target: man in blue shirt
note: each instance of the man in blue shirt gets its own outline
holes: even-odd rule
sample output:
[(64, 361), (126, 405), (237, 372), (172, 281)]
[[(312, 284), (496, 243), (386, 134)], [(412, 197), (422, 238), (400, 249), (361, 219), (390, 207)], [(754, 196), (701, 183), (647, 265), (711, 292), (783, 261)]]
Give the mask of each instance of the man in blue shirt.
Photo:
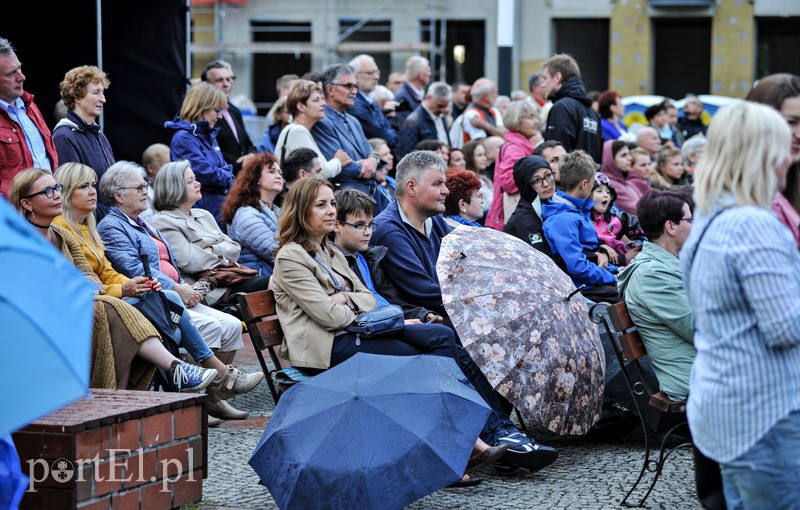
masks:
[(323, 88), (327, 104), (324, 109), (324, 117), (315, 124), (311, 133), (320, 150), (327, 159), (332, 159), (337, 150), (342, 149), (354, 160), (343, 167), (341, 173), (332, 180), (337, 187), (358, 189), (372, 196), (376, 201), (378, 211), (382, 210), (387, 204), (385, 197), (379, 193), (374, 177), (380, 159), (372, 154), (373, 150), (358, 120), (346, 112), (349, 107), (353, 106), (359, 87), (352, 69), (347, 64), (334, 64), (327, 67), (323, 74)]
[(34, 101), (34, 96), (22, 89), (26, 78), (22, 71), (22, 66), (10, 42), (0, 37), (0, 131), (4, 143), (0, 143), (0, 195), (7, 197), (14, 175), (32, 166), (53, 172), (58, 166), (57, 153), (51, 133)]
[[(387, 281), (397, 290), (397, 302), (403, 302), (422, 307), (442, 317), (444, 323), (452, 327), (443, 305), (441, 291), (435, 266), (441, 246), (441, 240), (450, 230), (442, 216), (445, 199), (449, 192), (445, 184), (446, 164), (441, 157), (430, 151), (414, 151), (403, 158), (397, 168), (397, 199), (375, 218), (374, 235), (367, 241), (371, 247), (386, 247), (386, 254), (379, 262)], [(459, 348), (459, 364), (467, 377), (494, 411), (497, 422), (486, 427), (480, 437), (490, 445), (508, 444), (508, 451), (494, 466), (499, 472), (535, 472), (557, 460), (558, 453), (554, 448), (538, 444), (520, 431), (512, 424), (498, 397), (465, 349)], [(424, 318), (429, 319), (431, 313), (425, 313)]]

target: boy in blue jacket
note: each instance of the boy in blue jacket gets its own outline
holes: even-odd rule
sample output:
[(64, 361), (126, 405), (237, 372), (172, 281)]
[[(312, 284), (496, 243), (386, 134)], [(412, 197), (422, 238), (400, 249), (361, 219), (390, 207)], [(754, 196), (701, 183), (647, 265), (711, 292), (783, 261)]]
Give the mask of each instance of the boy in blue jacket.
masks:
[[(542, 205), (542, 214), (544, 218), (543, 231), (554, 255), (559, 257), (563, 260), (566, 271), (578, 288), (582, 288), (583, 295), (593, 301), (618, 302), (617, 280), (612, 271), (616, 271), (616, 267), (608, 263), (608, 256), (599, 249), (599, 241), (590, 216), (594, 202), (590, 199), (597, 165), (585, 151), (578, 150), (563, 157), (559, 166), (561, 187), (549, 202)], [(586, 252), (596, 254), (597, 262), (591, 261)]]

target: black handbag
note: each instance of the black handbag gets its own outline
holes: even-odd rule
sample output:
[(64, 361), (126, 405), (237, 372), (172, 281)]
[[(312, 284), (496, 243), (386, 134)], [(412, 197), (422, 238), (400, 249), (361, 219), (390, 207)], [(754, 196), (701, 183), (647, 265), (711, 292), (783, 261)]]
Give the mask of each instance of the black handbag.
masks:
[(402, 307), (396, 305), (386, 305), (358, 315), (353, 322), (345, 328), (346, 331), (357, 334), (356, 345), (360, 345), (360, 338), (389, 333), (402, 329), (405, 324), (405, 320)]
[[(397, 305), (386, 305), (357, 315), (353, 323), (345, 327), (345, 331), (356, 334), (356, 345), (359, 346), (361, 337), (366, 337), (394, 332), (403, 328), (405, 324), (403, 309)], [(314, 260), (324, 269), (328, 272), (332, 279), (337, 292), (341, 292), (341, 286), (338, 280), (332, 271), (314, 256)]]

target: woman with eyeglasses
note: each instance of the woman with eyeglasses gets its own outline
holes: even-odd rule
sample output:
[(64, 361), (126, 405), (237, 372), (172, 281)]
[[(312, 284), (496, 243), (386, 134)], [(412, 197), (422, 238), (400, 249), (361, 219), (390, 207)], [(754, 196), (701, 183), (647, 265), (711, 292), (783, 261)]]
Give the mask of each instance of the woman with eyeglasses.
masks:
[[(62, 186), (46, 170), (31, 168), (17, 174), (13, 180), (9, 195), (9, 201), (25, 218), (97, 287), (97, 294), (94, 301), (94, 314), (91, 377), (90, 388), (146, 390), (154, 373), (155, 365), (165, 370), (182, 390), (199, 390), (208, 386), (218, 374), (217, 370), (197, 367), (177, 359), (162, 345), (158, 332), (140, 312), (123, 300), (108, 294), (84, 255), (79, 242), (69, 230), (52, 223), (62, 212)], [(136, 282), (133, 288), (138, 289), (147, 285), (142, 282)]]
[[(106, 295), (124, 299), (134, 305), (150, 288), (147, 277), (142, 276), (128, 277), (116, 271), (105, 254), (105, 247), (97, 231), (94, 213), (97, 204), (96, 177), (95, 171), (86, 165), (75, 163), (68, 163), (60, 166), (56, 174), (56, 180), (62, 187), (62, 214), (54, 219), (53, 224), (72, 233), (78, 242), (89, 265), (102, 284)], [(198, 330), (192, 323), (190, 314), (185, 308), (179, 295), (174, 291), (161, 289), (161, 282), (154, 280), (153, 287), (164, 294), (167, 298), (181, 306), (183, 310), (179, 327), (180, 337), (179, 342), (189, 353), (194, 361), (204, 367), (216, 369), (218, 373), (217, 382), (221, 384), (228, 367), (214, 355)], [(220, 391), (222, 384), (212, 385), (208, 391)]]
[[(209, 348), (223, 364), (228, 365), (222, 385), (227, 389), (223, 399), (252, 390), (264, 378), (260, 371), (247, 375), (231, 365), (238, 349), (243, 346), (241, 321), (232, 315), (203, 304), (203, 294), (188, 284), (181, 277), (172, 248), (164, 235), (140, 216), (148, 207), (147, 192), (148, 186), (145, 180), (145, 170), (138, 164), (127, 161), (120, 161), (111, 166), (100, 180), (100, 194), (108, 203), (113, 204), (107, 216), (98, 224), (98, 232), (105, 247), (105, 252), (115, 270), (130, 278), (145, 275), (144, 255), (152, 277), (160, 283), (163, 289), (175, 291), (188, 310), (193, 323), (200, 332)], [(249, 414), (234, 408), (229, 404), (210, 396), (209, 412), (215, 417), (225, 419), (244, 419)], [(159, 175), (171, 166), (179, 163), (168, 163), (159, 171)], [(198, 210), (205, 214), (214, 225), (209, 213), (203, 210)], [(156, 200), (160, 195), (156, 186)]]
[(258, 271), (260, 276), (268, 276), (272, 275), (274, 262), (273, 253), (278, 246), (277, 240), (278, 218), (281, 212), (277, 202), (284, 188), (284, 182), (280, 168), (273, 155), (265, 152), (257, 155), (249, 160), (237, 175), (235, 182), (222, 207), (222, 219), (228, 226), (228, 235), (242, 247), (238, 262)]
[(445, 173), (447, 189), (449, 193), (445, 199), (445, 209), (444, 213), (445, 221), (453, 228), (463, 225), (478, 227), (483, 226), (476, 221), (483, 216), (484, 197), (481, 191), (481, 182), (475, 173), (450, 167)]
[(201, 82), (191, 87), (184, 100), (179, 114), (174, 120), (165, 122), (165, 127), (173, 132), (170, 147), (172, 161), (188, 160), (202, 188), (202, 196), (195, 206), (209, 211), (215, 219), (223, 233), (226, 228), (221, 219), (221, 206), (234, 181), (233, 167), (225, 161), (216, 139), (220, 127), (216, 125), (221, 118), (221, 109), (227, 106), (227, 98), (223, 90), (207, 82)]
[(513, 176), (517, 187), (520, 193), (520, 200), (511, 216), (502, 228), (504, 232), (520, 239), (552, 258), (552, 252), (543, 232), (542, 203), (546, 203), (552, 198), (556, 191), (555, 176), (546, 160), (539, 156), (530, 156), (517, 160), (513, 168)]

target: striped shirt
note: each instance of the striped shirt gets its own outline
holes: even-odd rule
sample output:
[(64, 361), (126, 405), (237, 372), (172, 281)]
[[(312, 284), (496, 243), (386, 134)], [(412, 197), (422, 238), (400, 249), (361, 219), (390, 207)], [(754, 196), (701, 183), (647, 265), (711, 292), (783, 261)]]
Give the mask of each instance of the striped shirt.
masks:
[[(696, 358), (692, 368), (687, 413), (694, 442), (705, 455), (721, 463), (729, 462), (743, 455), (782, 418), (800, 408), (800, 255), (790, 232), (771, 211), (753, 206), (731, 207), (732, 195), (717, 205), (717, 211), (723, 210), (724, 204), (729, 207), (716, 216), (697, 214), (692, 232), (680, 255), (689, 302), (694, 313)], [(698, 239), (714, 218), (698, 247)]]

